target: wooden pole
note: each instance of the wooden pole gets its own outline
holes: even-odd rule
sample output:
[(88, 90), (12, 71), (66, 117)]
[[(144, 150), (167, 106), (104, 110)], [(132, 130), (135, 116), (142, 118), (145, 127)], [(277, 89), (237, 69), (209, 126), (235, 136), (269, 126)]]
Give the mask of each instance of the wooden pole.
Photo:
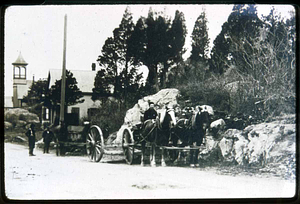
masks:
[(60, 124), (62, 125), (64, 124), (64, 120), (65, 104), (65, 98), (66, 80), (66, 51), (67, 33), (67, 15), (65, 15), (64, 20), (64, 35), (63, 52), (63, 61), (62, 72), (61, 89), (61, 96), (60, 113)]

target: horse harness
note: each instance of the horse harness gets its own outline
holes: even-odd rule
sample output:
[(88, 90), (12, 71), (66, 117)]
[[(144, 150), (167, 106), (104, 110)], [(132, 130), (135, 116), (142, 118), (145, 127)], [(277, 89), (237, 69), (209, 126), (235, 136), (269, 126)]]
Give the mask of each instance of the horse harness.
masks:
[[(157, 127), (156, 122), (154, 122), (154, 126), (152, 128), (145, 137), (143, 134), (140, 134), (140, 135), (142, 138), (143, 139), (138, 142), (141, 142), (146, 141), (146, 140), (151, 133), (153, 132), (156, 127)], [(145, 121), (145, 122), (149, 120), (153, 120), (152, 121), (155, 119), (149, 119)]]

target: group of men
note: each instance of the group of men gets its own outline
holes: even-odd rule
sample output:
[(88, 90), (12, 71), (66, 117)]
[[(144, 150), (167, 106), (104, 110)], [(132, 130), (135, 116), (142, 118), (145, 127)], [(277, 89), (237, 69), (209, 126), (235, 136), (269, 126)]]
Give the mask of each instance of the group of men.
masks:
[[(36, 133), (35, 129), (35, 125), (33, 124), (32, 123), (28, 129), (25, 134), (28, 138), (29, 146), (29, 156), (36, 156), (33, 153), (33, 151), (35, 147)], [(50, 130), (48, 126), (43, 133), (42, 135), (44, 144), (44, 153), (49, 153), (49, 149), (50, 143), (54, 137), (54, 135)]]
[[(149, 109), (145, 111), (144, 116), (144, 121), (148, 120), (149, 119), (156, 119), (156, 118), (158, 115), (156, 109), (155, 111), (155, 106), (153, 102), (149, 102)], [(180, 118), (184, 118), (188, 119), (192, 117), (190, 116), (193, 115), (195, 111), (193, 107), (192, 107), (190, 103), (188, 103), (188, 105), (179, 112), (181, 112), (180, 117)]]
[[(26, 133), (25, 133), (28, 138), (29, 144), (29, 156), (36, 156), (33, 154), (33, 150), (35, 147), (35, 141), (36, 137), (35, 132), (35, 125), (33, 124), (31, 124)], [(50, 143), (54, 137), (54, 136), (53, 132), (51, 132), (48, 126), (43, 133), (42, 135), (44, 144), (44, 153), (49, 153), (49, 149)], [(149, 109), (145, 111), (144, 116), (144, 121), (145, 121), (149, 119), (156, 119), (158, 115), (157, 111), (155, 110), (155, 106), (153, 102), (149, 102)], [(182, 115), (186, 117), (189, 117), (190, 114), (192, 114), (193, 110), (191, 107), (185, 107), (187, 108), (183, 109)]]

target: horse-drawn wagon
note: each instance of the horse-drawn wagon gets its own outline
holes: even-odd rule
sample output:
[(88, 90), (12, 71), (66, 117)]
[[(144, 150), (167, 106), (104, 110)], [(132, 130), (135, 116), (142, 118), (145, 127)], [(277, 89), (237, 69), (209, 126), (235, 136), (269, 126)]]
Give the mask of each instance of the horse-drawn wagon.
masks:
[(201, 144), (202, 144), (206, 129), (209, 125), (211, 115), (213, 115), (213, 111), (210, 106), (202, 106), (197, 106), (190, 118), (180, 119), (176, 121), (174, 109), (166, 107), (156, 120), (149, 120), (142, 123), (131, 125), (123, 130), (122, 144), (123, 152), (124, 150), (125, 159), (128, 164), (132, 164), (137, 155), (141, 155), (141, 164), (144, 164), (145, 147), (152, 148), (150, 157), (151, 165), (155, 166), (156, 147), (160, 150), (161, 156), (161, 165), (166, 167), (166, 155), (171, 163), (178, 159), (179, 152), (188, 152), (190, 156), (190, 163), (195, 164), (198, 162), (197, 158), (199, 151), (204, 148)]
[[(197, 161), (196, 157), (203, 146), (201, 146), (207, 124), (203, 124), (208, 122), (209, 112), (204, 108), (200, 108), (190, 117), (192, 118), (176, 120), (174, 108), (165, 107), (157, 119), (153, 119), (138, 123), (129, 125), (124, 129), (122, 134), (121, 143), (109, 144), (106, 141), (107, 136), (99, 126), (90, 124), (89, 122), (85, 122), (83, 126), (67, 126), (65, 134), (65, 139), (59, 138), (57, 141), (57, 155), (63, 155), (67, 148), (71, 149), (76, 147), (84, 151), (88, 156), (91, 161), (98, 162), (101, 160), (104, 154), (111, 155), (119, 154), (124, 154), (125, 161), (130, 165), (140, 157), (141, 164), (144, 165), (146, 150), (150, 149), (150, 162), (151, 166), (156, 166), (156, 155), (161, 156), (161, 165), (166, 167), (166, 157), (170, 162), (174, 162), (178, 157), (180, 152), (188, 152), (191, 156), (190, 162), (195, 164)], [(158, 150), (160, 154), (156, 154)], [(192, 126), (189, 126), (189, 121)]]
[[(144, 165), (145, 153), (146, 149), (150, 148), (150, 162), (152, 166), (156, 165), (155, 157), (156, 159), (156, 148), (157, 146), (160, 150), (162, 146), (166, 146), (168, 145), (171, 133), (171, 130), (176, 124), (175, 112), (173, 108), (164, 107), (161, 112), (156, 119), (149, 119), (143, 122), (135, 124), (131, 124), (126, 128), (124, 130), (122, 136), (122, 146), (124, 153), (125, 159), (128, 164), (132, 164), (134, 160), (137, 155), (141, 155), (141, 165)], [(165, 166), (165, 159), (163, 153), (161, 156), (161, 164)]]
[(55, 136), (56, 150), (56, 155), (58, 156), (65, 155), (66, 152), (72, 152), (80, 150), (80, 152), (84, 153), (83, 149), (85, 146), (85, 137), (87, 133), (89, 128), (88, 124), (83, 125), (85, 126), (79, 126), (69, 125), (66, 127), (66, 131), (62, 131), (61, 126), (52, 126), (50, 130), (54, 131)]

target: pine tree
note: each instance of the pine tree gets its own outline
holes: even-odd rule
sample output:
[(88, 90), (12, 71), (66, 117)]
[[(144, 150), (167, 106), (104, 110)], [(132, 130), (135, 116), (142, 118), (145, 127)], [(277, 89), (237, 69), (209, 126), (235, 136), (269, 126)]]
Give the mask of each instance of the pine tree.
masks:
[(113, 33), (113, 37), (109, 37), (105, 42), (102, 48), (101, 54), (97, 60), (99, 64), (103, 69), (99, 71), (95, 80), (95, 87), (93, 90), (93, 100), (98, 99), (97, 94), (107, 95), (108, 94), (107, 90), (110, 84), (114, 87), (113, 96), (126, 104), (128, 93), (129, 88), (132, 82), (139, 83), (131, 78), (138, 78), (134, 64), (134, 58), (129, 45), (134, 28), (134, 24), (132, 20), (132, 15), (128, 6), (125, 11), (120, 24), (118, 28), (114, 29)]
[(214, 46), (212, 47), (211, 54), (209, 61), (210, 70), (215, 73), (217, 73), (222, 74), (229, 66), (229, 56), (230, 58), (229, 49), (230, 48), (229, 43), (227, 39), (227, 35), (225, 33), (225, 27), (227, 26), (228, 22), (225, 22), (222, 27), (222, 29), (219, 35), (215, 38), (214, 42)]
[[(73, 77), (73, 73), (71, 71), (67, 70), (66, 71), (66, 81), (65, 100), (65, 105), (69, 106), (72, 105), (79, 103), (83, 103), (85, 99), (81, 99), (83, 96), (82, 92), (80, 90), (77, 85), (77, 81), (75, 77)], [(61, 78), (60, 80), (56, 80), (54, 85), (52, 85), (50, 89), (49, 98), (51, 102), (51, 104), (60, 104), (61, 98)]]
[(171, 50), (170, 51), (171, 53), (169, 58), (171, 58), (172, 62), (173, 63), (177, 63), (181, 61), (182, 61), (182, 56), (185, 52), (186, 50), (184, 49), (185, 39), (187, 32), (185, 21), (184, 13), (177, 10), (176, 9), (174, 20), (172, 21), (172, 25), (170, 30), (170, 34), (168, 35), (170, 39)]
[(185, 23), (185, 18), (183, 12), (176, 10), (175, 12), (175, 16), (172, 22), (171, 29), (169, 30), (168, 37), (169, 42), (168, 42), (166, 53), (166, 57), (163, 63), (163, 68), (161, 71), (160, 79), (161, 83), (161, 88), (166, 88), (167, 84), (172, 84), (168, 81), (173, 79), (169, 78), (167, 78), (167, 73), (170, 72), (169, 68), (171, 67), (178, 66), (183, 60), (182, 56), (186, 51), (186, 49), (184, 48), (186, 33), (187, 35), (187, 31)]
[(202, 11), (202, 12), (197, 19), (195, 23), (194, 28), (192, 34), (192, 49), (190, 59), (193, 61), (199, 62), (200, 61), (206, 63), (207, 63), (208, 58), (209, 44), (208, 29), (207, 24), (207, 20), (205, 11)]
[(249, 5), (239, 4), (234, 6), (232, 12), (229, 16), (227, 21), (223, 24), (221, 32), (216, 38), (214, 42), (214, 46), (211, 53), (210, 68), (212, 70), (219, 73), (222, 73), (227, 70), (230, 65), (236, 66), (241, 72), (246, 73), (250, 71), (247, 65), (247, 58), (245, 61), (244, 58), (246, 57), (241, 55), (240, 49), (247, 49), (247, 52), (254, 54), (257, 52), (251, 48), (254, 43), (259, 35), (260, 28), (262, 28), (262, 21), (258, 18), (257, 13), (256, 6), (251, 4)]
[(150, 93), (158, 91), (160, 87), (166, 87), (166, 74), (170, 66), (174, 63), (178, 63), (182, 58), (184, 51), (183, 47), (186, 33), (185, 22), (183, 13), (176, 11), (175, 18), (172, 23), (170, 19), (155, 12), (150, 7), (147, 18), (141, 17), (138, 21), (133, 32), (131, 41), (132, 43), (131, 49), (135, 51), (132, 52), (135, 59), (135, 64), (146, 65), (149, 71), (146, 84), (150, 89)]
[(145, 57), (145, 52), (147, 44), (146, 33), (146, 22), (145, 24), (146, 18), (142, 17), (140, 17), (137, 22), (135, 26), (134, 25), (134, 30), (128, 41), (128, 50), (129, 56), (133, 58), (133, 64), (137, 66), (139, 66), (143, 64), (143, 60)]

